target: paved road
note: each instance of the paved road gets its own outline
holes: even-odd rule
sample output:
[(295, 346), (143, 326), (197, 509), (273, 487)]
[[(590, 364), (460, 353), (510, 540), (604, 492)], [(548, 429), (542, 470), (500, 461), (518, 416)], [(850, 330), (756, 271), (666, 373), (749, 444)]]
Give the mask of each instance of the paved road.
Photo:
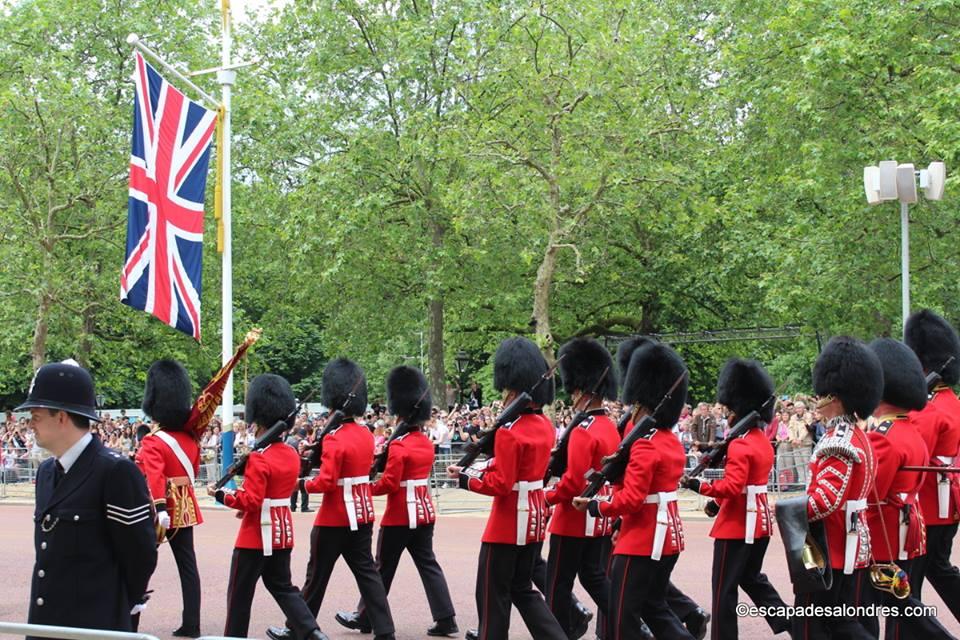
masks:
[[(32, 505), (0, 504), (0, 565), (4, 579), (0, 585), (0, 621), (26, 621), (29, 579), (34, 556), (32, 546)], [(206, 523), (197, 530), (196, 539), (200, 570), (203, 581), (203, 612), (202, 631), (210, 636), (222, 633), (226, 602), (226, 583), (232, 547), (238, 523), (231, 512), (209, 508), (204, 511)], [(470, 516), (443, 516), (437, 528), (437, 555), (448, 577), (462, 631), (477, 621), (473, 595), (479, 540), (485, 521), (482, 517)], [(707, 536), (710, 522), (689, 517), (685, 522), (687, 550), (682, 554), (674, 574), (675, 584), (709, 609), (712, 542)], [(179, 625), (180, 597), (175, 565), (169, 549), (163, 548), (151, 587), (156, 591), (141, 622), (141, 631), (165, 638)], [(430, 623), (428, 608), (414, 567), (406, 558), (400, 566), (390, 600), (400, 640), (425, 638), (425, 630)], [(340, 609), (353, 609), (357, 596), (356, 586), (345, 565), (339, 563), (318, 620), (326, 633), (338, 640), (370, 638), (341, 628), (333, 620), (333, 613)], [(250, 630), (252, 637), (262, 637), (266, 627), (282, 622), (282, 616), (267, 592), (261, 586), (255, 600)], [(293, 556), (294, 582), (301, 585), (308, 554), (308, 538), (314, 514), (295, 513), (297, 544)], [(766, 570), (775, 586), (789, 600), (790, 588), (779, 538), (775, 538), (768, 552)], [(760, 620), (743, 619), (740, 626), (741, 638), (770, 638), (769, 628)], [(929, 587), (928, 604), (941, 606), (941, 618), (954, 634), (960, 635), (960, 627)], [(510, 639), (530, 638), (515, 612)]]

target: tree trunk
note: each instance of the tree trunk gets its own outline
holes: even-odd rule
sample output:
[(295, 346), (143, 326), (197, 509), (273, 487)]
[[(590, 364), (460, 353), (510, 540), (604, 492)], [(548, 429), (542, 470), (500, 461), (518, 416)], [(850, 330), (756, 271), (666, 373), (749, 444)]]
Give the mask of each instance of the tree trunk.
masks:
[[(428, 305), (429, 316), (428, 339), (428, 378), (434, 405), (445, 408), (447, 403), (446, 398), (446, 386), (444, 342), (444, 304), (442, 291), (431, 296)], [(432, 246), (438, 250), (443, 247), (445, 228), (431, 215)]]
[(553, 279), (556, 269), (556, 263), (557, 249), (555, 241), (555, 234), (551, 233), (542, 261), (538, 268), (534, 287), (533, 322), (536, 340), (548, 362), (552, 363), (554, 359), (554, 343), (550, 323), (550, 297)]
[(35, 370), (44, 364), (46, 357), (46, 342), (48, 331), (48, 314), (52, 301), (52, 299), (44, 289), (39, 296), (38, 304), (37, 317), (31, 351), (32, 363)]

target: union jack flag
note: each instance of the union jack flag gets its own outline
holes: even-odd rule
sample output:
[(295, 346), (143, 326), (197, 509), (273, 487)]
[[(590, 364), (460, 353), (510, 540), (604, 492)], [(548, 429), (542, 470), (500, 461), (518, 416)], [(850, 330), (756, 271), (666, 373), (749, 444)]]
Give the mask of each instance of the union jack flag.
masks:
[(166, 81), (138, 52), (136, 56), (134, 118), (128, 204), (128, 220), (125, 261), (121, 277), (121, 302), (156, 316), (159, 320), (199, 340), (202, 268), (202, 237), (204, 218), (204, 198), (211, 143), (216, 124), (216, 113), (190, 100)]

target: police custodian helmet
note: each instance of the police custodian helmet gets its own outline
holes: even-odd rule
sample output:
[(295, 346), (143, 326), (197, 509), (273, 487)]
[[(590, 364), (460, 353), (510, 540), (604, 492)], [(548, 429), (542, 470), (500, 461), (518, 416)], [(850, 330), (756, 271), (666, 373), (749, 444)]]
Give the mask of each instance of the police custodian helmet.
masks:
[(45, 364), (38, 369), (33, 378), (26, 401), (14, 410), (18, 411), (39, 408), (60, 410), (96, 421), (100, 420), (96, 410), (96, 398), (93, 380), (89, 372), (72, 361)]

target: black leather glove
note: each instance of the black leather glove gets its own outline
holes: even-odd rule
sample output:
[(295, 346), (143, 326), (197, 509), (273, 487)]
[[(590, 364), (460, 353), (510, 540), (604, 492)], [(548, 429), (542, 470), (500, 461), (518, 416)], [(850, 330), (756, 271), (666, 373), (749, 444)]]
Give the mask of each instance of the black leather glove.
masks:
[(685, 475), (681, 478), (679, 483), (681, 487), (692, 490), (695, 492), (699, 493), (701, 484), (700, 480), (696, 478), (692, 478)]
[(704, 509), (704, 513), (708, 516), (712, 518), (716, 516), (719, 512), (720, 508), (719, 504), (715, 500), (711, 500), (706, 503)]

